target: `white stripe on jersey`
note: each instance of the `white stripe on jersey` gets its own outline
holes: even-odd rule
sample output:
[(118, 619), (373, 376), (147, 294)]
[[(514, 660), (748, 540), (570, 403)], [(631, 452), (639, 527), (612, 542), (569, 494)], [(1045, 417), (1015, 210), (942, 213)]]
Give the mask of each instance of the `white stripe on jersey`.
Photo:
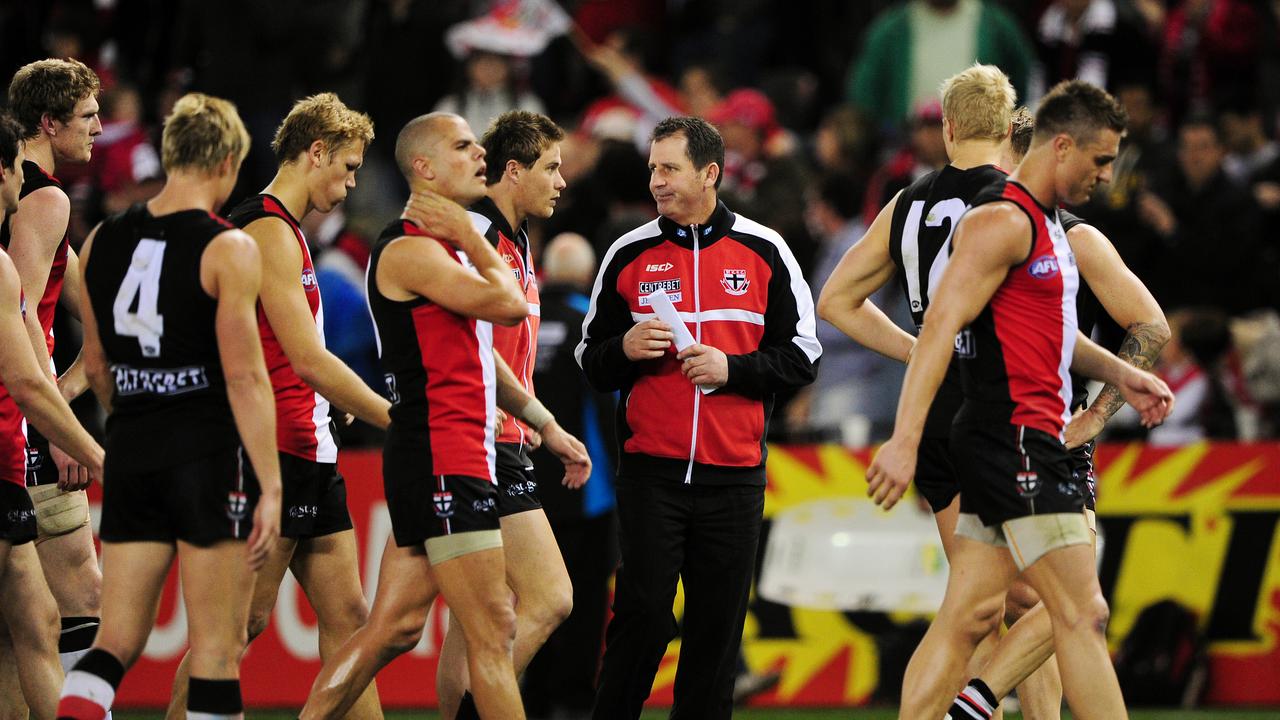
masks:
[[(496, 485), (496, 448), (495, 444), (496, 416), (496, 371), (494, 361), (493, 330), (491, 322), (475, 319), (475, 332), (478, 348), (478, 357), (482, 370), (482, 376), (485, 389), (486, 427), (484, 444), (486, 451), (486, 459), (490, 482)], [(455, 248), (454, 253), (465, 267), (476, 273), (476, 268), (465, 253)]]
[[(314, 392), (313, 422), (316, 441), (316, 456), (315, 461), (319, 463), (336, 463), (338, 450), (330, 428), (330, 403), (318, 392)], [(317, 286), (317, 307), (314, 319), (322, 346), (327, 347), (324, 329), (323, 301)]]
[[(1055, 212), (1051, 218), (1046, 214), (1047, 233), (1052, 242), (1062, 282), (1062, 350), (1060, 358), (1059, 375), (1061, 382), (1058, 393), (1063, 401), (1062, 419), (1064, 428), (1070, 423), (1073, 386), (1070, 372), (1078, 330), (1078, 319), (1076, 315), (1076, 297), (1080, 282), (1077, 265), (1066, 235)], [(1064, 440), (1063, 432), (1059, 432), (1059, 439)]]

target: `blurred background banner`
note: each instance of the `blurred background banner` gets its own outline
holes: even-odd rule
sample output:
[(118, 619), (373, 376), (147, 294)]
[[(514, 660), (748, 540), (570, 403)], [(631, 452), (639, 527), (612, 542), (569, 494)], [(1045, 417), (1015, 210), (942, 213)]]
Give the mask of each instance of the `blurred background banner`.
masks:
[[(827, 445), (771, 447), (761, 587), (747, 621), (743, 650), (751, 667), (781, 672), (779, 685), (753, 702), (763, 706), (856, 705), (896, 698), (902, 670), (929, 617), (921, 612), (946, 572), (928, 512), (907, 501), (886, 517), (866, 501), (864, 472), (872, 452)], [(1104, 538), (1099, 565), (1103, 588), (1113, 612), (1109, 631), (1113, 649), (1119, 649), (1144, 608), (1170, 598), (1194, 612), (1207, 652), (1206, 705), (1280, 704), (1280, 446), (1200, 443), (1177, 448), (1154, 448), (1138, 444), (1102, 446), (1099, 451), (1099, 524)], [(250, 649), (244, 671), (246, 700), (255, 707), (300, 706), (319, 667), (314, 615), (295, 581), (287, 576), (271, 625)], [(145, 657), (128, 676), (119, 693), (120, 707), (162, 707), (167, 702), (170, 679), (186, 645), (185, 618), (171, 577)], [(344, 452), (339, 464), (348, 482), (350, 507), (360, 541), (362, 575), (366, 588), (376, 588), (380, 551), (390, 530), (381, 491), (380, 454), (375, 451)], [(392, 663), (379, 677), (379, 693), (387, 707), (433, 706), (435, 665), (446, 614), (438, 604), (419, 648)], [(679, 646), (674, 640), (655, 681), (653, 704), (669, 703)]]

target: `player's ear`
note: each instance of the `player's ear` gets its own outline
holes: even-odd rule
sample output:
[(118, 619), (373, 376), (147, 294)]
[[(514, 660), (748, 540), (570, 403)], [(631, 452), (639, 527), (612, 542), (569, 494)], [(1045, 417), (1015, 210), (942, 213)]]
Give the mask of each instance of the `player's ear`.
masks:
[(327, 152), (326, 146), (323, 140), (315, 140), (308, 149), (307, 154), (308, 160), (313, 167), (320, 167)]
[(515, 159), (509, 159), (506, 164), (504, 172), (507, 176), (510, 176), (513, 182), (518, 183), (519, 181), (520, 172), (526, 168)]
[(428, 180), (435, 180), (434, 170), (433, 172), (429, 158), (422, 156), (418, 156), (413, 159), (411, 164), (415, 172), (418, 176)]
[(1074, 146), (1074, 140), (1068, 133), (1059, 133), (1053, 139), (1053, 145), (1056, 157), (1060, 161), (1064, 160), (1066, 156)]
[(47, 134), (51, 136), (56, 135), (56, 127), (55, 118), (48, 113), (43, 113), (40, 119), (40, 128)]

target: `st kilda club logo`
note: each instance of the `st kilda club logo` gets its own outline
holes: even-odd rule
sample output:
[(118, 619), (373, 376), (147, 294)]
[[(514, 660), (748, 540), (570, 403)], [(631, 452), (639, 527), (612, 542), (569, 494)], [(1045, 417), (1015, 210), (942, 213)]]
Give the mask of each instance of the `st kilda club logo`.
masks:
[(237, 522), (244, 520), (247, 514), (248, 506), (248, 498), (247, 494), (241, 491), (230, 491), (227, 497), (227, 515), (230, 520)]
[(749, 288), (750, 282), (747, 278), (746, 269), (724, 269), (721, 284), (727, 294), (734, 296), (740, 296), (745, 294)]
[(435, 514), (442, 519), (446, 519), (450, 517), (454, 514), (452, 493), (448, 491), (434, 492), (432, 498), (435, 509)]

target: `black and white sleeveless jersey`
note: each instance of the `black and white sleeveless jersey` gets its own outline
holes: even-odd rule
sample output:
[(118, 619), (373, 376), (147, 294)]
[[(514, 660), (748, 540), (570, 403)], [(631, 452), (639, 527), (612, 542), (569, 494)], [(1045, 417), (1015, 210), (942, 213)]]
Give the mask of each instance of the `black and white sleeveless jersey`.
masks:
[(155, 217), (141, 203), (104, 221), (97, 232), (85, 271), (85, 283), (103, 347), (114, 378), (113, 411), (107, 422), (106, 450), (115, 468), (142, 473), (176, 465), (238, 444), (239, 440), (229, 405), (215, 331), (216, 301), (203, 290), (200, 279), (201, 256), (212, 239), (235, 226), (209, 213), (193, 209)]
[[(975, 196), (984, 188), (1007, 177), (1006, 173), (991, 164), (963, 170), (948, 165), (914, 182), (902, 191), (897, 200), (890, 228), (889, 248), (898, 281), (907, 298), (910, 312), (919, 332), (929, 303), (929, 292), (940, 277), (950, 253), (950, 240), (955, 227)], [(924, 430), (926, 437), (949, 437), (952, 420), (964, 400), (958, 365), (953, 361), (931, 407)], [(966, 334), (963, 330), (956, 338), (956, 352), (963, 354)]]

